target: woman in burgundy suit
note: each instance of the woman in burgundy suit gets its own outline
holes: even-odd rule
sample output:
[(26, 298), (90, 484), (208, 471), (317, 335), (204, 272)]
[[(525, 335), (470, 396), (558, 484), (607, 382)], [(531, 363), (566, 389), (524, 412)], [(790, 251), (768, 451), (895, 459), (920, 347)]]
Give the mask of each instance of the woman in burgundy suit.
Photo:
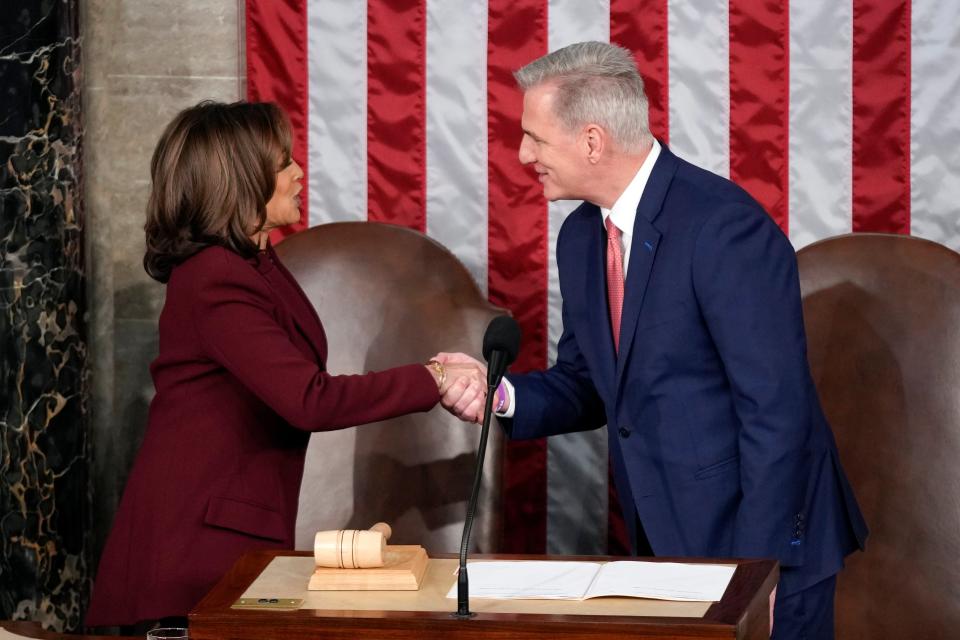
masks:
[(244, 552), (261, 547), (292, 548), (301, 476), (310, 432), (337, 429), (431, 409), (454, 381), (481, 394), (485, 383), (475, 370), (433, 363), (413, 364), (363, 375), (331, 376), (325, 370), (327, 345), (320, 318), (266, 240), (269, 229), (298, 221), (302, 171), (291, 159), (291, 134), (286, 116), (273, 104), (238, 103), (229, 105), (207, 102), (181, 112), (164, 131), (151, 161), (152, 190), (147, 208), (145, 269), (152, 278), (167, 284), (166, 299), (159, 321), (159, 355), (150, 367), (156, 390), (143, 443), (135, 462), (101, 560), (86, 623), (91, 626), (124, 625), (186, 614)]

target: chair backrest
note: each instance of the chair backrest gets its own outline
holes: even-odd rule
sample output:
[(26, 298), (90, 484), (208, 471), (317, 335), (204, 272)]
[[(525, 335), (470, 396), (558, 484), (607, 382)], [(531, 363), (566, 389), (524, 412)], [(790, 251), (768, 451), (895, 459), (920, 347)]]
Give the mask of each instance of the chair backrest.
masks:
[[(414, 362), (424, 362), (439, 351), (461, 351), (478, 357), (487, 322), (504, 311), (489, 305), (466, 268), (444, 247), (416, 231), (385, 224), (348, 222), (320, 225), (292, 236), (276, 246), (278, 254), (307, 294), (322, 320), (329, 344), (328, 371), (334, 374), (356, 374)], [(297, 531), (297, 548), (312, 549), (314, 533), (320, 529), (367, 528), (380, 519), (393, 526), (392, 544), (421, 544), (430, 552), (457, 552), (474, 472), (480, 427), (463, 423), (438, 406), (429, 413), (412, 415), (356, 428), (312, 435), (301, 491)], [(474, 550), (498, 551), (500, 537), (499, 514), (502, 438), (499, 428), (491, 427), (478, 512), (473, 531)]]
[(866, 553), (852, 555), (839, 578), (837, 600), (837, 638), (954, 638), (960, 625), (960, 255), (939, 244), (907, 236), (876, 234), (852, 234), (828, 239), (799, 250), (798, 257), (810, 363), (823, 406), (836, 436), (841, 456), (870, 530)]

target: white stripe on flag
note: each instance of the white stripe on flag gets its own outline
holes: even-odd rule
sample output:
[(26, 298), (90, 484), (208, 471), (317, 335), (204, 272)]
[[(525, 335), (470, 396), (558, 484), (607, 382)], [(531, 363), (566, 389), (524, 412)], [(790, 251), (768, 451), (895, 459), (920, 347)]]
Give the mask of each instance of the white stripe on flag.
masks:
[(329, 0), (312, 0), (307, 3), (307, 31), (309, 147), (309, 225), (313, 226), (324, 222), (367, 219), (367, 147), (366, 143), (367, 67), (366, 46), (367, 38), (366, 3)]
[(960, 12), (960, 3), (932, 0), (912, 0), (911, 35), (911, 233), (946, 245), (960, 251), (960, 111), (957, 107), (957, 97), (960, 93)]
[(447, 247), (467, 266), (483, 292), (487, 292), (487, 240), (488, 236), (486, 78), (487, 17), (485, 3), (468, 3), (464, 6), (444, 0), (428, 0), (426, 21), (426, 233)]
[[(593, 40), (609, 42), (609, 0), (548, 0), (548, 50), (554, 51), (577, 42)], [(548, 204), (549, 227), (548, 248), (550, 256), (548, 263), (548, 361), (551, 366), (556, 360), (556, 343), (562, 332), (561, 301), (555, 255), (557, 236), (563, 221), (582, 201), (554, 201)]]
[(852, 223), (852, 4), (833, 0), (809, 0), (790, 4), (790, 45), (789, 224), (790, 238), (796, 250), (820, 238), (850, 232)]
[(675, 154), (692, 163), (725, 177), (729, 177), (729, 19), (728, 4), (724, 2), (705, 2), (693, 3), (682, 0), (669, 0), (668, 7), (669, 111), (670, 148)]
[[(366, 117), (366, 3), (344, 3), (333, 0), (311, 0), (307, 6), (308, 123), (309, 203), (310, 226), (337, 221), (367, 219)], [(322, 439), (311, 438), (306, 456), (298, 511), (295, 548), (311, 549), (316, 530), (338, 528), (352, 516), (352, 470), (357, 433), (353, 428), (326, 433)], [(335, 488), (324, 486), (327, 473), (343, 479)], [(320, 504), (311, 498), (320, 486), (329, 499)], [(339, 452), (336, 456), (325, 455), (330, 450)]]
[[(606, 554), (607, 510), (607, 473), (608, 457), (606, 429), (550, 437), (547, 441), (547, 554)], [(548, 0), (548, 49), (552, 51), (577, 42), (591, 40), (609, 42), (609, 0)], [(559, 201), (548, 205), (548, 360), (551, 365), (556, 361), (556, 344), (562, 332), (561, 301), (555, 255), (557, 235), (564, 219), (581, 202), (577, 201)]]

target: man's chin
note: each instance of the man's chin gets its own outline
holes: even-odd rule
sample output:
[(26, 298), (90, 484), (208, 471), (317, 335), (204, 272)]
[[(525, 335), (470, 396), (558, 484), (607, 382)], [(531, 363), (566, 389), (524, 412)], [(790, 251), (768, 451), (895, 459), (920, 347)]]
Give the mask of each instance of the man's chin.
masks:
[(569, 200), (580, 200), (583, 198), (578, 198), (570, 196), (566, 194), (562, 194), (550, 193), (544, 191), (543, 195), (545, 199), (549, 202), (555, 202)]
[(543, 191), (543, 197), (549, 202), (554, 202), (561, 199), (563, 198), (554, 192), (545, 188)]

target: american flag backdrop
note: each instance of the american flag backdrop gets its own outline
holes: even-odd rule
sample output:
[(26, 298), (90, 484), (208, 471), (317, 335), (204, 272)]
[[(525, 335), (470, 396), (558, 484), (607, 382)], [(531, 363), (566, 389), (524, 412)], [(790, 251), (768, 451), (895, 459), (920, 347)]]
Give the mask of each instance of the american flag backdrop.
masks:
[[(249, 100), (275, 100), (289, 112), (296, 131), (294, 155), (308, 176), (301, 228), (332, 221), (365, 220), (395, 223), (423, 231), (452, 250), (466, 264), (494, 304), (510, 309), (523, 328), (524, 346), (514, 371), (545, 367), (552, 361), (562, 326), (553, 248), (560, 224), (577, 202), (545, 203), (534, 175), (519, 165), (521, 99), (510, 72), (538, 56), (579, 40), (612, 41), (633, 51), (646, 81), (653, 133), (681, 157), (741, 184), (764, 205), (798, 249), (818, 239), (852, 231), (879, 231), (918, 235), (960, 250), (960, 0), (258, 0), (247, 0), (245, 21)], [(600, 431), (508, 445), (505, 462), (505, 552), (605, 553), (608, 500), (606, 435)]]

